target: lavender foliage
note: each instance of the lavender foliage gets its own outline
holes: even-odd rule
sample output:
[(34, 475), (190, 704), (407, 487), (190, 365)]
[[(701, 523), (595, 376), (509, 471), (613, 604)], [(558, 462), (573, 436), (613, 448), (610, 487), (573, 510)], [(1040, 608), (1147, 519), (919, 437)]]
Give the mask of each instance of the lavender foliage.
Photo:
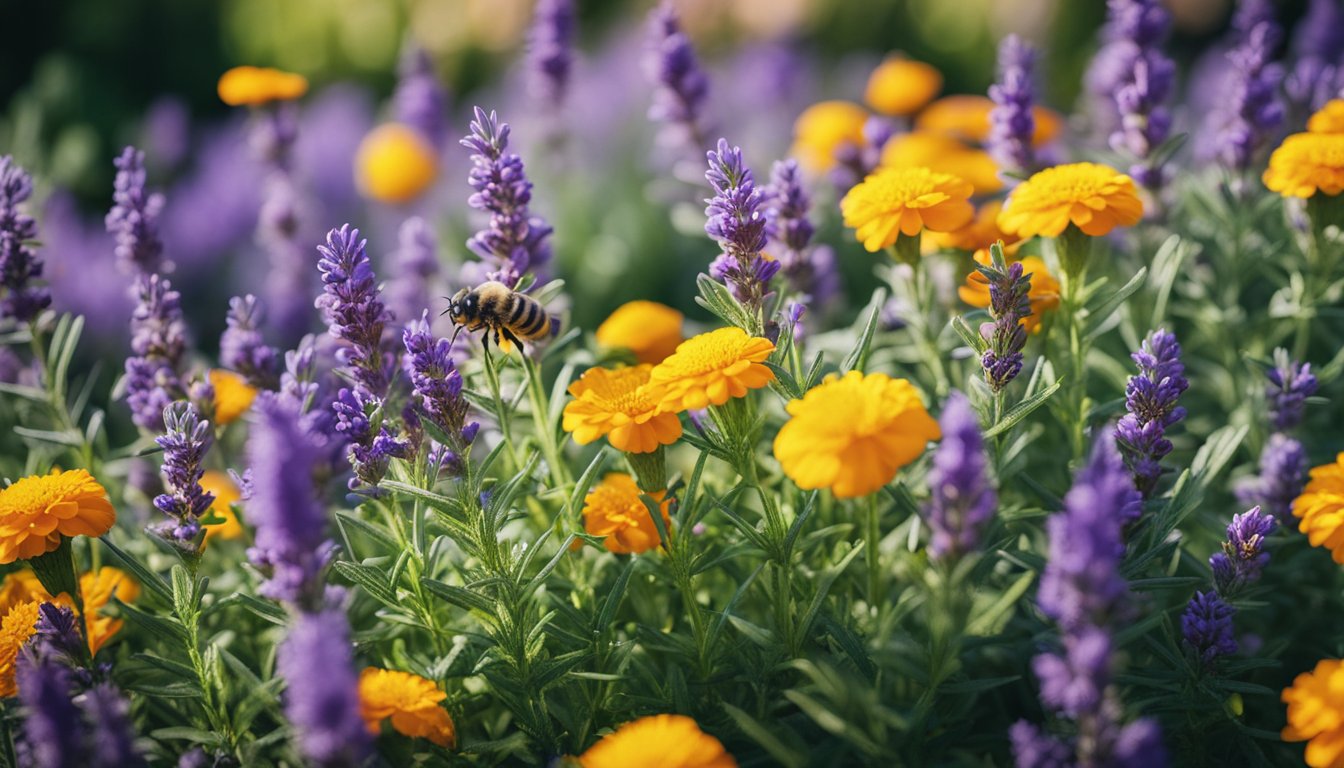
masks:
[(989, 314), (994, 321), (980, 325), (980, 334), (989, 344), (980, 358), (986, 382), (994, 392), (1001, 392), (1020, 372), (1023, 365), (1023, 351), (1028, 334), (1020, 321), (1032, 314), (1029, 298), (1032, 275), (1026, 274), (1020, 261), (1006, 266), (999, 256), (992, 264), (976, 267), (988, 279), (990, 298)]
[(1131, 355), (1140, 372), (1130, 378), (1126, 388), (1126, 413), (1117, 424), (1115, 434), (1126, 462), (1134, 476), (1134, 484), (1146, 499), (1152, 495), (1162, 472), (1160, 460), (1171, 452), (1173, 446), (1165, 436), (1167, 429), (1184, 418), (1186, 409), (1177, 405), (1178, 397), (1189, 387), (1180, 358), (1181, 348), (1174, 335), (1161, 328), (1148, 335), (1139, 350)]
[(940, 423), (942, 437), (934, 454), (928, 479), (931, 495), (925, 518), (932, 532), (929, 551), (936, 560), (954, 558), (975, 550), (980, 544), (984, 528), (993, 515), (997, 502), (997, 495), (989, 480), (987, 464), (979, 422), (974, 410), (964, 394), (953, 391), (946, 401)]
[(1291, 520), (1291, 508), (1294, 500), (1301, 492), (1307, 479), (1309, 461), (1305, 448), (1300, 441), (1280, 433), (1271, 434), (1260, 456), (1259, 473), (1238, 483), (1234, 488), (1235, 495), (1242, 504), (1260, 506), (1280, 522), (1286, 523)]
[(265, 343), (261, 330), (264, 319), (264, 308), (259, 298), (249, 294), (245, 296), (234, 296), (229, 301), (229, 308), (226, 318), (226, 330), (220, 335), (220, 361), (223, 366), (242, 375), (250, 385), (260, 389), (274, 389), (278, 382), (278, 354), (276, 349)]
[(37, 224), (32, 217), (21, 211), (19, 207), (31, 197), (33, 189), (31, 176), (8, 155), (0, 156), (0, 319), (11, 318), (20, 324), (34, 318), (51, 303), (51, 294), (45, 286), (35, 285), (33, 281), (42, 277), (44, 265), (31, 244), (38, 234)]
[(1128, 172), (1138, 183), (1151, 189), (1159, 188), (1164, 180), (1162, 169), (1153, 165), (1153, 151), (1167, 139), (1172, 123), (1167, 104), (1175, 81), (1175, 64), (1161, 50), (1170, 27), (1170, 15), (1158, 0), (1108, 0), (1107, 22), (1103, 30), (1103, 43), (1087, 72), (1085, 81), (1093, 102), (1093, 117), (1100, 132), (1107, 135), (1112, 148), (1126, 153), (1134, 160)]
[(1276, 526), (1276, 520), (1270, 515), (1266, 514), (1257, 506), (1245, 512), (1234, 516), (1227, 529), (1227, 539), (1222, 546), (1222, 551), (1211, 556), (1210, 565), (1213, 572), (1215, 588), (1220, 595), (1231, 596), (1241, 589), (1259, 580), (1269, 560), (1269, 553), (1265, 551), (1266, 539)]
[(359, 230), (346, 225), (328, 232), (325, 245), (317, 246), (320, 257), (318, 267), (323, 283), (323, 291), (314, 304), (321, 310), (331, 336), (346, 343), (338, 352), (338, 358), (358, 384), (375, 397), (385, 396), (389, 380), (389, 361), (381, 349), (381, 339), (385, 325), (391, 318), (382, 301), (366, 249), (367, 240), (359, 239)]
[(414, 129), (436, 149), (442, 148), (447, 136), (446, 114), (448, 107), (448, 94), (435, 73), (433, 61), (423, 49), (413, 43), (408, 43), (401, 57), (398, 83), (392, 99), (397, 121)]
[(154, 441), (164, 450), (162, 472), (167, 492), (154, 498), (155, 507), (169, 517), (169, 521), (153, 526), (152, 530), (157, 534), (191, 551), (196, 549), (195, 540), (201, 530), (199, 520), (210, 509), (215, 497), (201, 488), (200, 481), (205, 469), (204, 459), (213, 441), (212, 427), (209, 421), (201, 419), (195, 406), (185, 401), (176, 401), (166, 408), (163, 415), (166, 432)]
[(1273, 18), (1272, 7), (1251, 2), (1242, 3), (1234, 23), (1240, 33), (1237, 45), (1226, 55), (1232, 66), (1227, 93), (1222, 97), (1226, 108), (1213, 119), (1220, 121), (1215, 143), (1217, 155), (1225, 166), (1237, 172), (1246, 171), (1283, 121), (1284, 109), (1278, 95), (1283, 71), (1271, 61), (1282, 37), (1282, 30)]
[(117, 171), (114, 181), (113, 205), (104, 219), (107, 231), (114, 234), (116, 239), (115, 254), (120, 268), (125, 274), (142, 275), (171, 271), (172, 264), (163, 259), (163, 244), (159, 234), (158, 218), (164, 206), (164, 199), (161, 194), (148, 192), (146, 188), (146, 173), (144, 165), (144, 152), (128, 145), (114, 162)]
[(1035, 128), (1033, 110), (1035, 98), (1032, 80), (1037, 51), (1016, 35), (1007, 35), (1000, 44), (998, 51), (998, 82), (990, 87), (989, 94), (995, 105), (990, 114), (990, 130), (986, 146), (991, 155), (1001, 168), (1014, 172), (1030, 172), (1035, 165), (1032, 140)]
[(1269, 406), (1271, 424), (1276, 431), (1285, 432), (1294, 428), (1301, 422), (1307, 398), (1316, 393), (1319, 383), (1309, 363), (1298, 363), (1291, 359), (1287, 351), (1281, 348), (1275, 350), (1274, 357), (1275, 366), (1267, 372), (1269, 383), (1266, 388), (1266, 396)]
[(779, 261), (765, 259), (761, 253), (766, 244), (766, 221), (763, 191), (755, 185), (751, 170), (745, 166), (740, 148), (730, 146), (726, 140), (720, 138), (716, 149), (707, 153), (709, 168), (705, 175), (715, 192), (714, 197), (707, 199), (705, 232), (722, 248), (722, 255), (711, 265), (710, 275), (728, 284), (736, 298), (747, 307), (759, 311), (770, 292), (769, 283), (782, 266)]
[(691, 42), (682, 29), (679, 18), (671, 3), (663, 3), (650, 13), (649, 34), (645, 64), (646, 73), (653, 88), (653, 100), (648, 112), (649, 119), (661, 126), (659, 140), (665, 147), (699, 149), (705, 145), (703, 114), (709, 91), (709, 81), (698, 60)]
[(1189, 647), (1204, 666), (1210, 666), (1219, 656), (1227, 656), (1236, 652), (1237, 644), (1233, 634), (1233, 624), (1232, 619), (1235, 609), (1223, 601), (1217, 592), (1196, 592), (1181, 617), (1181, 627), (1184, 644)]
[(531, 95), (553, 111), (563, 105), (568, 89), (573, 60), (573, 44), (575, 21), (575, 11), (572, 0), (537, 0), (529, 37), (528, 58), (529, 88)]
[(171, 282), (156, 274), (139, 277), (137, 284), (137, 303), (131, 318), (131, 356), (125, 360), (125, 380), (126, 398), (135, 424), (153, 432), (162, 432), (164, 407), (185, 395), (185, 388), (178, 372), (187, 344), (179, 293), (172, 289)]
[(370, 751), (372, 739), (360, 714), (360, 704), (353, 650), (349, 637), (349, 625), (344, 614), (336, 609), (318, 613), (298, 615), (278, 652), (276, 673), (288, 683), (284, 698), (284, 712), (294, 728), (300, 751), (311, 764), (325, 768), (351, 768), (360, 764)]

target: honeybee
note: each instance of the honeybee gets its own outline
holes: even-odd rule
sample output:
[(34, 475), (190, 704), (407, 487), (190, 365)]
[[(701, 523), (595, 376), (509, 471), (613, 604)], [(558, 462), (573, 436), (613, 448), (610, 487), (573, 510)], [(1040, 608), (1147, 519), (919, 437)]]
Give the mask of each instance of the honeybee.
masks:
[(538, 301), (524, 294), (514, 291), (498, 281), (489, 281), (471, 289), (463, 289), (451, 298), (449, 306), (444, 312), (454, 324), (471, 332), (486, 329), (483, 342), (488, 346), (491, 330), (496, 344), (505, 350), (500, 337), (520, 347), (523, 341), (536, 341), (554, 333), (559, 327)]

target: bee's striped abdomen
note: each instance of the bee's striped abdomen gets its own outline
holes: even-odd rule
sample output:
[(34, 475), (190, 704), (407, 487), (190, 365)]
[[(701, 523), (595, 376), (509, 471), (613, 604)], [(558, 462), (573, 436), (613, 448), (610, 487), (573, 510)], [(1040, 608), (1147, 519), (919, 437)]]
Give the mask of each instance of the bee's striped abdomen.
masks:
[(513, 325), (514, 332), (522, 339), (533, 340), (544, 337), (549, 329), (549, 319), (546, 312), (536, 300), (516, 293), (515, 298), (518, 304), (526, 308), (513, 314), (522, 316), (520, 320)]

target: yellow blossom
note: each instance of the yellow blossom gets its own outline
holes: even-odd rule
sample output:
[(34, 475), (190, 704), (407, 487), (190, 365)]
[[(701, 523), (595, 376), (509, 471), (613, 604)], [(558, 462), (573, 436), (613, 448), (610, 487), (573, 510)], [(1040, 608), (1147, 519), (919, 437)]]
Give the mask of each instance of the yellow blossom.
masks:
[[(113, 596), (125, 603), (132, 603), (140, 594), (140, 586), (124, 572), (106, 565), (95, 572), (80, 574), (79, 587), (88, 619), (90, 653), (95, 654), (124, 626), (122, 620), (102, 615), (101, 610), (111, 603)], [(49, 602), (78, 611), (70, 595), (63, 593), (57, 596), (50, 595), (31, 570), (23, 569), (6, 575), (0, 590), (0, 613), (27, 602)]]
[(636, 300), (627, 303), (616, 309), (597, 329), (595, 334), (597, 342), (604, 347), (630, 349), (640, 363), (657, 364), (673, 353), (682, 340), (683, 314), (674, 308), (653, 301)]
[(1021, 244), (1015, 237), (1003, 231), (998, 225), (998, 216), (1002, 209), (1002, 201), (992, 200), (983, 204), (976, 210), (974, 218), (964, 226), (950, 232), (942, 233), (932, 233), (930, 238), (933, 243), (942, 247), (974, 252), (987, 249), (996, 242), (1004, 241), (1005, 253), (1009, 254)]
[(581, 768), (736, 768), (737, 764), (718, 739), (701, 731), (694, 720), (683, 715), (661, 714), (637, 719), (606, 735), (578, 758)]
[(370, 667), (362, 671), (359, 681), (359, 691), (361, 714), (370, 732), (377, 734), (382, 721), (389, 719), (394, 730), (411, 738), (425, 738), (442, 747), (452, 748), (455, 744), (455, 727), (451, 716), (440, 704), (447, 696), (433, 681), (408, 672)]
[(1326, 659), (1318, 662), (1313, 670), (1298, 675), (1291, 686), (1282, 690), (1281, 699), (1287, 706), (1287, 725), (1281, 730), (1281, 738), (1287, 742), (1308, 741), (1305, 752), (1305, 763), (1313, 768), (1344, 768), (1344, 663), (1337, 659)]
[(575, 399), (568, 403), (563, 412), (562, 427), (580, 444), (587, 444), (605, 436), (614, 448), (631, 453), (648, 453), (675, 442), (682, 435), (682, 427), (677, 414), (658, 410), (658, 403), (644, 390), (654, 366), (643, 364), (637, 366), (609, 369), (592, 367), (577, 381), (570, 385), (568, 391)]
[(60, 544), (62, 537), (81, 535), (98, 537), (107, 532), (115, 522), (116, 515), (103, 487), (83, 468), (45, 475), (22, 478), (0, 492), (0, 565), (30, 558), (55, 550)]
[(796, 157), (805, 169), (813, 173), (825, 172), (836, 165), (835, 152), (844, 145), (862, 146), (864, 142), (863, 127), (869, 116), (867, 111), (860, 105), (845, 101), (823, 101), (809, 107), (800, 114), (794, 125), (794, 144), (790, 154)]
[(966, 145), (949, 135), (931, 132), (914, 132), (895, 135), (883, 147), (879, 167), (907, 168), (912, 167), (926, 167), (930, 170), (955, 176), (972, 184), (976, 195), (990, 194), (1003, 188), (1003, 184), (998, 175), (998, 166), (987, 152)]
[(937, 69), (926, 63), (900, 57), (889, 57), (871, 73), (866, 86), (864, 98), (868, 105), (881, 114), (897, 116), (912, 114), (930, 102), (942, 87), (942, 76)]
[(35, 626), (38, 620), (40, 601), (28, 601), (14, 605), (8, 610), (0, 621), (0, 698), (11, 698), (17, 694), (15, 675), (17, 657), (22, 648), (35, 632)]
[[(1058, 308), (1060, 301), (1060, 284), (1049, 272), (1043, 260), (1036, 256), (1027, 256), (1021, 260), (1024, 275), (1031, 278), (1029, 297), (1032, 314), (1019, 320), (1029, 333), (1040, 331), (1043, 313)], [(965, 283), (958, 287), (958, 294), (962, 301), (974, 307), (985, 308), (991, 306), (988, 279), (977, 270), (967, 275)], [(989, 252), (985, 250), (976, 250), (974, 258), (977, 263), (988, 266), (991, 262)]]
[(215, 423), (220, 426), (226, 425), (234, 421), (249, 409), (257, 393), (255, 388), (248, 384), (244, 378), (238, 374), (227, 370), (214, 369), (209, 372), (208, 379), (214, 391), (215, 415)]
[(775, 348), (768, 339), (748, 336), (741, 328), (726, 327), (698, 335), (680, 344), (675, 353), (652, 369), (646, 395), (656, 403), (661, 411), (677, 413), (726, 403), (729, 399), (743, 397), (750, 390), (766, 386), (775, 376), (763, 363)]
[(881, 168), (851, 189), (840, 203), (845, 225), (856, 230), (856, 236), (868, 251), (875, 252), (896, 243), (899, 235), (915, 236), (925, 229), (945, 232), (958, 229), (972, 220), (975, 210), (968, 200), (973, 191), (972, 185), (960, 178), (921, 167), (917, 168)]
[(239, 66), (225, 72), (218, 81), (217, 89), (220, 99), (230, 106), (256, 106), (277, 101), (287, 101), (301, 98), (308, 90), (308, 82), (304, 76), (276, 69), (251, 66)]
[(355, 173), (357, 185), (364, 196), (383, 202), (398, 204), (408, 202), (416, 198), (432, 184), (438, 174), (437, 159), (433, 146), (414, 129), (400, 123), (388, 123), (375, 128), (361, 142), (355, 155)]
[(244, 529), (230, 506), (241, 499), (240, 490), (227, 473), (214, 469), (205, 471), (200, 481), (201, 488), (215, 497), (209, 513), (224, 519), (224, 522), (205, 526), (205, 541), (207, 545), (211, 538), (216, 537), (227, 540), (236, 539), (243, 535)]
[(1057, 238), (1071, 223), (1089, 236), (1104, 236), (1117, 226), (1130, 226), (1142, 219), (1143, 207), (1132, 178), (1103, 165), (1084, 162), (1056, 166), (1040, 171), (1014, 189), (998, 217), (998, 224), (1006, 232), (1025, 238), (1039, 235)]
[(828, 488), (839, 498), (860, 497), (878, 490), (893, 479), (899, 469), (918, 458), (929, 442), (941, 438), (939, 425), (927, 412), (915, 387), (906, 379), (891, 379), (887, 374), (852, 371), (839, 378), (833, 375), (785, 408), (790, 416), (774, 440), (774, 455), (785, 472), (802, 490)]
[(1338, 195), (1344, 188), (1344, 133), (1299, 133), (1288, 136), (1272, 154), (1262, 178), (1268, 188), (1286, 197), (1310, 198), (1318, 193), (1328, 196)]
[(1340, 134), (1344, 132), (1344, 99), (1332, 99), (1309, 118), (1307, 125), (1308, 132), (1313, 133)]
[[(915, 121), (915, 130), (943, 133), (967, 141), (983, 144), (988, 138), (990, 130), (990, 112), (995, 104), (987, 96), (959, 94), (944, 97), (933, 102), (920, 112)], [(1034, 146), (1039, 147), (1052, 142), (1060, 133), (1064, 123), (1058, 113), (1038, 105), (1033, 108), (1034, 128), (1032, 141)]]
[[(615, 554), (638, 554), (657, 548), (661, 543), (660, 535), (649, 511), (640, 498), (640, 490), (632, 477), (623, 473), (610, 473), (587, 494), (582, 512), (587, 533), (594, 536), (605, 536), (604, 546)], [(664, 499), (664, 490), (646, 494), (659, 503), (666, 529), (671, 530), (671, 522), (669, 514), (670, 499)]]
[(1306, 535), (1311, 545), (1330, 548), (1332, 557), (1336, 563), (1344, 564), (1344, 451), (1336, 455), (1336, 461), (1313, 468), (1310, 472), (1309, 480), (1302, 492), (1293, 502), (1292, 514), (1301, 519), (1299, 530)]

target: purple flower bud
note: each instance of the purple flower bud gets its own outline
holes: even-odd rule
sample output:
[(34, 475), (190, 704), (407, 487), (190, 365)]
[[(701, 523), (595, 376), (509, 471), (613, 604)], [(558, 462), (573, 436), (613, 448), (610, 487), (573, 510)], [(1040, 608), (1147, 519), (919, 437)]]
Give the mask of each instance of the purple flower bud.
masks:
[(955, 558), (979, 547), (983, 528), (993, 515), (997, 502), (996, 492), (989, 481), (979, 421), (968, 399), (962, 393), (953, 391), (946, 401), (940, 423), (943, 437), (935, 450), (928, 479), (931, 497), (924, 517), (932, 532), (929, 550), (935, 559)]
[(1019, 720), (1010, 728), (1009, 735), (1016, 768), (1074, 768), (1076, 764), (1073, 744), (1051, 735), (1024, 720)]
[(1196, 592), (1181, 617), (1181, 626), (1184, 643), (1191, 649), (1205, 666), (1210, 666), (1217, 657), (1236, 653), (1237, 644), (1233, 636), (1232, 617), (1236, 610), (1223, 601), (1216, 592)]
[(33, 186), (31, 176), (8, 155), (0, 156), (0, 318), (12, 318), (19, 323), (28, 322), (51, 303), (51, 295), (46, 287), (31, 284), (33, 280), (42, 278), (44, 264), (30, 243), (38, 237), (37, 224), (32, 217), (20, 211), (18, 207), (31, 197)]
[(385, 396), (388, 384), (389, 364), (380, 346), (383, 330), (390, 317), (380, 297), (371, 264), (366, 252), (366, 240), (359, 239), (359, 230), (348, 225), (328, 231), (325, 245), (318, 246), (319, 255), (318, 269), (322, 276), (323, 293), (314, 303), (322, 312), (331, 336), (346, 342), (338, 353), (338, 357), (358, 384), (375, 396)]
[(1290, 358), (1287, 351), (1281, 348), (1274, 351), (1275, 367), (1267, 373), (1270, 382), (1266, 389), (1266, 396), (1269, 404), (1271, 424), (1279, 432), (1291, 430), (1301, 422), (1307, 398), (1314, 394), (1318, 387), (1318, 380), (1311, 372), (1310, 363), (1300, 364)]
[(284, 713), (294, 727), (300, 752), (315, 766), (355, 768), (371, 750), (371, 737), (361, 716), (358, 684), (348, 622), (344, 614), (337, 610), (328, 610), (315, 614), (299, 614), (277, 654), (277, 674), (287, 682), (284, 700)]
[(645, 63), (646, 72), (653, 87), (653, 100), (648, 112), (649, 119), (662, 126), (658, 142), (669, 147), (699, 149), (705, 144), (702, 124), (704, 106), (708, 98), (709, 81), (698, 61), (690, 41), (681, 28), (679, 19), (671, 3), (666, 1), (650, 13), (648, 48)]
[(1064, 654), (1044, 653), (1033, 658), (1032, 668), (1040, 682), (1040, 700), (1053, 710), (1073, 719), (1100, 708), (1105, 690), (1111, 679), (1110, 665), (1112, 648), (1110, 638), (1105, 630), (1095, 627), (1083, 627), (1074, 633), (1066, 634), (1063, 639)]
[(572, 52), (575, 22), (573, 0), (539, 0), (536, 5), (529, 37), (528, 56), (529, 88), (532, 95), (552, 110), (558, 109), (564, 101), (568, 89), (573, 56)]
[(442, 148), (447, 132), (446, 118), (448, 95), (435, 73), (432, 60), (424, 50), (412, 42), (408, 42), (402, 54), (399, 69), (399, 78), (393, 98), (394, 108), (398, 121), (413, 128), (435, 148)]
[(1269, 553), (1264, 550), (1266, 538), (1275, 528), (1276, 522), (1272, 516), (1263, 513), (1259, 507), (1255, 507), (1242, 514), (1235, 515), (1227, 530), (1227, 540), (1223, 544), (1223, 551), (1211, 555), (1210, 564), (1213, 573), (1215, 586), (1219, 594), (1226, 596), (1232, 595), (1242, 588), (1258, 580), (1269, 560)]
[(115, 254), (120, 268), (127, 274), (145, 275), (172, 271), (172, 263), (163, 259), (163, 246), (158, 230), (158, 217), (164, 205), (162, 194), (147, 192), (143, 152), (129, 145), (114, 162), (117, 171), (114, 182), (114, 204), (104, 219), (107, 231), (116, 235)]
[(133, 420), (138, 426), (154, 432), (163, 430), (163, 409), (171, 402), (186, 395), (178, 370), (187, 345), (186, 332), (180, 305), (180, 294), (172, 289), (170, 282), (155, 273), (137, 279), (138, 304), (133, 311), (131, 322), (133, 355), (125, 361), (127, 403), (131, 410)]
[(1028, 338), (1020, 320), (1032, 314), (1029, 299), (1031, 276), (1024, 274), (1022, 264), (1016, 261), (1003, 269), (993, 265), (977, 267), (989, 282), (990, 303), (989, 312), (994, 322), (981, 327), (981, 334), (989, 343), (981, 358), (985, 379), (993, 391), (1000, 392), (1019, 374), (1023, 365), (1023, 349)]
[(260, 330), (264, 319), (264, 310), (259, 298), (249, 294), (245, 296), (233, 296), (229, 302), (229, 310), (226, 316), (226, 329), (220, 337), (220, 361), (223, 366), (244, 376), (252, 386), (262, 389), (274, 389), (278, 383), (278, 352), (266, 343)]
[(1129, 379), (1126, 388), (1126, 407), (1128, 412), (1117, 424), (1115, 434), (1125, 460), (1134, 476), (1135, 487), (1147, 498), (1154, 492), (1162, 471), (1159, 463), (1172, 449), (1172, 444), (1165, 438), (1166, 429), (1184, 418), (1185, 409), (1176, 404), (1179, 397), (1189, 386), (1183, 375), (1184, 367), (1180, 360), (1181, 348), (1173, 334), (1161, 329), (1149, 334), (1142, 344), (1142, 348), (1131, 356), (1140, 372)]
[(707, 153), (709, 169), (705, 176), (715, 191), (714, 197), (707, 199), (705, 232), (719, 244), (723, 254), (711, 265), (710, 275), (730, 285), (739, 301), (750, 309), (759, 310), (770, 292), (769, 283), (782, 266), (778, 260), (765, 260), (761, 255), (767, 241), (763, 191), (755, 185), (751, 170), (745, 166), (740, 148), (730, 146), (727, 140), (720, 138), (716, 149)]
[(1277, 94), (1283, 75), (1280, 67), (1272, 63), (1272, 57), (1282, 38), (1282, 29), (1274, 19), (1272, 6), (1247, 2), (1242, 4), (1234, 20), (1234, 26), (1240, 34), (1236, 45), (1227, 55), (1232, 70), (1222, 102), (1223, 108), (1210, 116), (1217, 126), (1216, 149), (1219, 159), (1228, 167), (1238, 172), (1246, 171), (1277, 130), (1284, 117), (1283, 106)]
[(195, 406), (185, 401), (177, 401), (164, 410), (165, 434), (154, 440), (164, 451), (162, 472), (167, 493), (156, 496), (154, 506), (171, 519), (166, 523), (153, 526), (154, 531), (189, 551), (196, 551), (195, 538), (200, 529), (197, 521), (209, 510), (215, 497), (201, 488), (200, 480), (204, 473), (204, 458), (214, 440), (210, 422), (200, 418)]
[(1035, 128), (1033, 109), (1035, 97), (1032, 79), (1037, 52), (1017, 35), (1008, 35), (1000, 44), (998, 52), (998, 82), (990, 87), (989, 94), (995, 105), (990, 114), (990, 131), (987, 142), (987, 149), (1001, 168), (1012, 171), (1028, 172), (1034, 169), (1035, 161), (1032, 144)]

